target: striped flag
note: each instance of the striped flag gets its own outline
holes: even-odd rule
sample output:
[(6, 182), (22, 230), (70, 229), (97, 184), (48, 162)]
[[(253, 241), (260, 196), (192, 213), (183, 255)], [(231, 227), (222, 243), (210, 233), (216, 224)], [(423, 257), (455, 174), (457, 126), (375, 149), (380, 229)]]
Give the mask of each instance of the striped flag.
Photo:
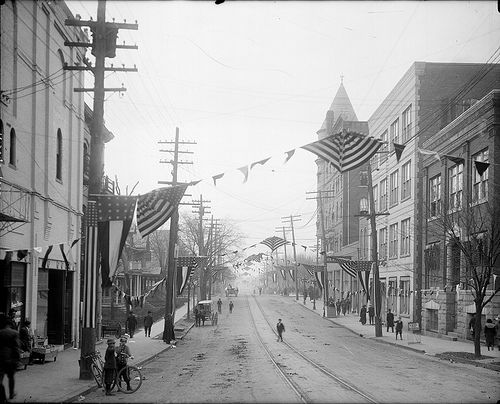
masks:
[(103, 195), (96, 195), (98, 222), (99, 250), (101, 257), (101, 281), (103, 287), (110, 287), (117, 268), (120, 257), (128, 235), (133, 218), (137, 199), (137, 196)]
[(321, 290), (324, 286), (324, 271), (318, 271), (314, 273), (316, 281)]
[(382, 145), (382, 141), (378, 139), (353, 132), (342, 132), (340, 133), (331, 135), (318, 141), (302, 146), (302, 148), (311, 152), (330, 163), (341, 173), (354, 169), (366, 163), (378, 150)]
[(357, 275), (361, 285), (367, 296), (367, 300), (370, 300), (370, 295), (368, 287), (369, 283), (369, 277), (373, 261), (358, 261), (359, 264), (358, 271)]
[(95, 328), (96, 322), (96, 301), (97, 279), (98, 249), (97, 209), (96, 208), (96, 202), (89, 200), (85, 216), (86, 217), (87, 231), (85, 254), (84, 290), (83, 303), (83, 328)]
[(281, 274), (284, 280), (286, 280), (286, 267), (282, 266), (278, 266)]
[(294, 273), (295, 269), (293, 267), (289, 267), (288, 272), (289, 270), (289, 274), (293, 282), (294, 280), (295, 282), (295, 278)]
[(259, 243), (268, 246), (271, 250), (271, 252), (275, 251), (278, 248), (288, 243), (287, 241), (283, 239), (276, 236), (274, 236), (265, 239)]
[(317, 272), (322, 271), (324, 270), (324, 266), (315, 265), (309, 264), (299, 264), (301, 265), (306, 269), (310, 276), (314, 276), (314, 273)]
[(144, 195), (138, 197), (137, 216), (137, 223), (139, 231), (143, 238), (157, 229), (169, 219), (177, 207), (185, 192), (186, 191), (188, 184), (178, 186), (158, 189)]
[(194, 270), (198, 265), (200, 261), (200, 257), (192, 256), (186, 257), (179, 257), (176, 259), (177, 275), (177, 295), (181, 295), (191, 275)]
[(340, 265), (341, 269), (345, 271), (346, 273), (352, 277), (356, 277), (357, 275), (357, 261), (354, 261), (346, 259), (334, 257), (331, 257), (332, 262)]

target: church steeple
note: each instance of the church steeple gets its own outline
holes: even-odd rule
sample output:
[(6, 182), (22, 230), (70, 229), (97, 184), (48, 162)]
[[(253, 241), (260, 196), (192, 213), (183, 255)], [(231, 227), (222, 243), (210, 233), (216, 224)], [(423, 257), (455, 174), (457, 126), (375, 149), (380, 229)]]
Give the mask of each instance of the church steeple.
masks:
[[(343, 80), (344, 76), (341, 74), (341, 82), (336, 94), (330, 107), (329, 110), (334, 112), (334, 124), (341, 116), (344, 121), (358, 121), (358, 119), (348, 96), (343, 84)], [(326, 128), (326, 118), (322, 125), (320, 130), (317, 131), (318, 135), (322, 135)]]

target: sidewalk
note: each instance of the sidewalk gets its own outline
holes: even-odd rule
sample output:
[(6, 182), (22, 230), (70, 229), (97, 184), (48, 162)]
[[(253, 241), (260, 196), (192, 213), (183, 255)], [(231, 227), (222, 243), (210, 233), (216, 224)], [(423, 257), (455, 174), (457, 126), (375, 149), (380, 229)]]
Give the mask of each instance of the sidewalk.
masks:
[[(43, 364), (36, 363), (25, 370), (17, 371), (16, 376), (16, 398), (10, 402), (61, 402), (78, 401), (78, 398), (97, 388), (95, 380), (79, 380), (79, 367), (80, 349), (70, 348), (58, 353), (56, 361)], [(134, 358), (130, 363), (140, 366), (171, 347), (162, 341), (162, 337), (164, 325), (164, 318), (153, 324), (151, 332), (152, 338), (146, 338), (142, 327), (128, 343)], [(183, 338), (193, 324), (185, 319), (187, 308), (187, 304), (176, 310), (175, 333), (178, 340)], [(107, 346), (104, 339), (96, 343), (96, 350), (100, 351), (103, 357)], [(7, 380), (5, 376), (4, 383), (7, 389)], [(138, 323), (141, 324), (142, 318)]]
[[(387, 332), (385, 326), (382, 327), (382, 337), (375, 337), (375, 326), (367, 324), (363, 325), (359, 322), (359, 314), (354, 313), (326, 319), (351, 330), (354, 333), (362, 337), (372, 339), (378, 342), (399, 346), (406, 349), (410, 349), (427, 355), (448, 357), (442, 353), (449, 352), (460, 352), (474, 354), (474, 345), (472, 341), (464, 340), (460, 340), (454, 341), (446, 339), (423, 335), (414, 335), (409, 333), (407, 323), (404, 319), (403, 340), (395, 340), (395, 333)], [(481, 345), (481, 355), (490, 358), (478, 360), (472, 360), (460, 359), (450, 356), (449, 359), (453, 360), (487, 367), (491, 369), (500, 370), (500, 350), (496, 346), (493, 351), (488, 351), (486, 346)], [(313, 303), (307, 299), (305, 305), (303, 302), (303, 297), (301, 295), (297, 302), (293, 296), (294, 302), (301, 305), (323, 317), (323, 300), (316, 300), (316, 310), (313, 310)]]

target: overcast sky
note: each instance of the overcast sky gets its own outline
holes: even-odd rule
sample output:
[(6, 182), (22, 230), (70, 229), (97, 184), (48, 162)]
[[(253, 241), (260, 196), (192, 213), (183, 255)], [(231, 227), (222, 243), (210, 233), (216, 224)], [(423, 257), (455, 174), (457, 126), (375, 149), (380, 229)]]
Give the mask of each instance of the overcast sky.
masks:
[[(138, 44), (139, 50), (118, 50), (116, 59), (107, 59), (107, 64), (137, 66), (139, 73), (110, 73), (106, 78), (105, 87), (124, 86), (129, 90), (122, 95), (106, 93), (105, 124), (116, 137), (106, 146), (105, 173), (112, 178), (117, 175), (122, 192), (139, 182), (134, 194), (148, 192), (160, 186), (158, 180), (171, 180), (171, 164), (159, 164), (160, 159), (172, 159), (172, 154), (158, 151), (172, 146), (157, 144), (163, 140), (173, 140), (178, 126), (181, 140), (193, 141), (198, 144), (180, 147), (195, 153), (181, 155), (181, 159), (192, 161), (193, 165), (180, 165), (179, 181), (204, 180), (187, 191), (193, 197), (184, 197), (184, 203), (203, 196), (209, 203), (214, 218), (233, 220), (247, 237), (240, 247), (246, 247), (274, 235), (284, 216), (301, 215), (302, 220), (295, 223), (297, 244), (315, 245), (315, 200), (306, 200), (306, 192), (316, 191), (316, 167), (313, 154), (301, 149), (284, 166), (285, 152), (316, 140), (318, 130), (341, 82), (341, 77), (359, 120), (367, 120), (383, 99), (415, 61), (440, 62), (487, 62), (500, 43), (500, 19), (496, 2), (423, 2), (229, 1), (217, 6), (213, 1), (180, 2), (168, 1), (107, 1), (107, 20), (138, 22), (139, 31), (119, 31), (119, 43)], [(91, 1), (68, 1), (69, 8), (84, 19), (96, 18), (98, 3)], [(272, 156), (267, 164), (254, 166), (245, 184), (238, 168)], [(211, 176), (226, 173), (214, 186)], [(263, 245), (249, 253), (267, 250)], [(87, 86), (92, 86), (93, 77), (89, 76)], [(184, 207), (181, 211), (190, 212), (192, 208)]]

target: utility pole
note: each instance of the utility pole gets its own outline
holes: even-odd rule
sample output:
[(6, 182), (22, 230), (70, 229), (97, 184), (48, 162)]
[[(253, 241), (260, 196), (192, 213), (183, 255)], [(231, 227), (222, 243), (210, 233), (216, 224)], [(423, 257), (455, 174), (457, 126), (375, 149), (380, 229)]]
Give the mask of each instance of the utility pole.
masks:
[[(91, 71), (94, 75), (94, 88), (75, 88), (74, 92), (94, 92), (93, 114), (91, 128), (91, 141), (89, 187), (89, 196), (102, 193), (102, 179), (104, 175), (104, 141), (103, 137), (104, 119), (104, 95), (106, 91), (126, 91), (125, 88), (104, 88), (104, 77), (105, 71), (114, 71), (137, 72), (137, 68), (114, 68), (105, 66), (105, 58), (115, 58), (117, 48), (126, 49), (137, 49), (137, 46), (117, 45), (116, 40), (119, 29), (125, 29), (138, 30), (138, 23), (133, 24), (106, 22), (106, 0), (98, 0), (97, 13), (97, 21), (83, 21), (79, 19), (65, 19), (65, 26), (88, 27), (92, 30), (93, 42), (77, 42), (65, 41), (65, 46), (91, 48), (95, 59), (95, 67), (92, 67), (89, 61), (85, 59), (86, 66), (69, 66), (65, 63), (64, 70)], [(95, 351), (95, 344), (97, 337), (95, 322), (84, 320), (81, 335), (80, 379), (88, 380), (92, 378), (89, 361), (86, 356)], [(84, 301), (84, 306), (95, 304), (97, 321), (97, 332), (100, 328), (101, 316), (102, 289), (98, 267), (98, 259), (97, 254), (93, 254), (93, 262), (88, 266), (92, 274), (85, 274), (85, 283), (89, 279), (97, 279), (96, 303)]]
[[(203, 227), (203, 217), (205, 213), (211, 213), (205, 209), (211, 209), (203, 204), (212, 202), (208, 200), (203, 200), (202, 194), (200, 194), (200, 199), (191, 201), (191, 205), (199, 209), (191, 212), (199, 215), (198, 232), (198, 238), (199, 256), (206, 256), (205, 250), (205, 245)], [(200, 265), (199, 278), (199, 288), (200, 292), (199, 297), (200, 300), (207, 300), (206, 281), (206, 266), (209, 262), (205, 261), (204, 262), (205, 265)]]
[(290, 221), (291, 230), (292, 234), (292, 243), (294, 258), (294, 266), (295, 266), (294, 270), (295, 280), (296, 300), (298, 300), (299, 299), (298, 294), (298, 267), (296, 253), (296, 247), (294, 229), (294, 224), (293, 226), (294, 221), (300, 221), (301, 219), (300, 220), (301, 215), (291, 215), (289, 216), (283, 217), (280, 219), (289, 219)]
[[(305, 199), (316, 199), (319, 201), (320, 221), (321, 231), (322, 245), (323, 251), (322, 251), (324, 263), (324, 283), (323, 287), (324, 291), (323, 304), (323, 317), (325, 317), (326, 306), (328, 303), (329, 293), (328, 288), (328, 284), (327, 259), (327, 248), (325, 226), (324, 222), (323, 201), (323, 193), (334, 192), (330, 190), (320, 191), (322, 190), (314, 192), (306, 192), (306, 194), (319, 194), (319, 197), (309, 198)], [(335, 196), (326, 196), (326, 198), (332, 198)]]
[[(282, 226), (280, 227), (275, 228), (276, 231), (278, 231), (282, 230), (283, 238), (286, 242), (286, 236), (285, 229), (288, 229), (288, 227)], [(284, 247), (284, 251), (285, 269), (287, 269), (288, 263), (287, 256), (286, 243), (282, 246)], [(278, 258), (278, 253), (276, 249), (276, 255), (277, 263), (279, 263)], [(286, 288), (287, 286), (288, 288), (288, 282), (284, 282)], [(285, 278), (286, 276), (286, 270), (285, 272)]]
[[(178, 225), (179, 217), (178, 208), (175, 208), (170, 219), (170, 227), (168, 247), (168, 260), (166, 284), (165, 319), (163, 337), (164, 342), (169, 343), (173, 336), (170, 335), (172, 330), (175, 317), (176, 278), (176, 265), (175, 258), (178, 229)], [(157, 181), (162, 184), (166, 183), (174, 186), (179, 185), (178, 180), (178, 166), (181, 164), (193, 164), (189, 161), (179, 161), (179, 153), (193, 153), (186, 151), (179, 151), (179, 144), (195, 144), (197, 143), (186, 141), (179, 141), (179, 129), (177, 126), (176, 130), (175, 141), (160, 141), (159, 144), (174, 144), (174, 150), (161, 150), (159, 151), (173, 153), (173, 160), (160, 160), (160, 163), (169, 163), (173, 166), (171, 182)]]
[(215, 219), (211, 215), (210, 224), (209, 236), (207, 241), (208, 247), (207, 254), (209, 258), (207, 272), (209, 276), (208, 283), (209, 284), (208, 291), (208, 299), (212, 299), (212, 289), (213, 277), (216, 271), (217, 261), (217, 255), (219, 251), (219, 248), (217, 244), (218, 238), (218, 231), (221, 224), (219, 223), (220, 219)]

